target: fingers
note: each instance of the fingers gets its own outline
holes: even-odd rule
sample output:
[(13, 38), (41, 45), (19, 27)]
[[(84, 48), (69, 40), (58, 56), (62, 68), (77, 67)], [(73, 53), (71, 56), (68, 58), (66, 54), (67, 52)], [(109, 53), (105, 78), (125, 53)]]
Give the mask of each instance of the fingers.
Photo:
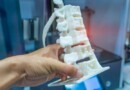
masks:
[(51, 53), (52, 51), (54, 55), (55, 54), (58, 58), (56, 59), (60, 59), (59, 58), (64, 51), (64, 50), (61, 46), (57, 44), (52, 44), (54, 45), (50, 45), (46, 46), (51, 48)]
[(62, 82), (63, 81), (67, 79), (67, 76), (66, 75), (61, 73), (57, 73), (55, 77), (61, 78)]
[(79, 70), (74, 67), (75, 66), (65, 64), (65, 63), (60, 62), (55, 60), (53, 63), (51, 61), (51, 69), (55, 71), (56, 72), (63, 73), (67, 75), (68, 76), (72, 77), (79, 78), (83, 76), (83, 74), (78, 71)]
[(78, 71), (79, 70), (74, 67), (75, 66), (65, 64), (63, 68), (64, 69), (64, 73), (65, 73), (69, 76), (77, 78), (80, 78), (84, 75), (82, 73)]
[(37, 55), (42, 56), (49, 57), (57, 59), (59, 59), (59, 58), (63, 52), (63, 49), (59, 46), (61, 45), (55, 44), (51, 45), (49, 45), (46, 47), (38, 50), (29, 54), (26, 54), (31, 56), (32, 55)]
[[(63, 48), (60, 48), (57, 53), (58, 58), (60, 61), (61, 58), (62, 53), (63, 55), (64, 49)], [(62, 61), (62, 60), (61, 59), (61, 61)]]

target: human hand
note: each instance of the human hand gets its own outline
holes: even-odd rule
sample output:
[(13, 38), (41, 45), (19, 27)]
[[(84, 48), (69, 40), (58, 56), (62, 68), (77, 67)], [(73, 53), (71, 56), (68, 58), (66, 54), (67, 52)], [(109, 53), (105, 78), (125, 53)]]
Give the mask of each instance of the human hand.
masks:
[(74, 67), (70, 65), (68, 65), (57, 60), (50, 58), (34, 55), (30, 56), (17, 56), (18, 61), (20, 61), (23, 63), (20, 66), (20, 71), (24, 71), (24, 77), (22, 74), (23, 78), (16, 83), (19, 86), (36, 86), (48, 81), (52, 79), (53, 78), (58, 76), (59, 77), (63, 80), (65, 80), (67, 76), (79, 78), (82, 77), (82, 74), (78, 72), (78, 70)]
[(36, 55), (44, 57), (47, 57), (59, 60), (61, 61), (60, 58), (60, 56), (63, 52), (63, 48), (59, 47), (61, 46), (57, 44), (52, 44), (54, 45), (49, 45), (46, 47), (33, 52), (28, 54), (28, 55), (33, 56), (31, 55)]
[(41, 49), (29, 54), (18, 56), (10, 57), (5, 59), (0, 62), (0, 80), (3, 82), (0, 82), (0, 89), (2, 90), (6, 90), (13, 85), (24, 86), (36, 86), (46, 82), (50, 80), (55, 77), (59, 77), (63, 80), (64, 80), (68, 77), (67, 76), (78, 78), (82, 77), (82, 74), (78, 72), (78, 70), (74, 67), (72, 65), (68, 65), (64, 63), (59, 61), (59, 57), (60, 55), (63, 51), (63, 49), (61, 49), (59, 45), (50, 45), (45, 48)]
[[(33, 86), (33, 85), (42, 83), (50, 80), (55, 77), (59, 77), (63, 80), (65, 80), (67, 76), (71, 76), (73, 77), (75, 75), (80, 77), (83, 75), (78, 75), (78, 70), (72, 66), (71, 65), (67, 65), (61, 62), (59, 62), (60, 60), (59, 58), (62, 53), (63, 53), (63, 49), (59, 46), (61, 45), (53, 44), (55, 45), (50, 45), (44, 48), (38, 50), (29, 54), (27, 54), (27, 58), (28, 56), (29, 60), (33, 60), (31, 62), (32, 63), (34, 64), (31, 64), (31, 68), (28, 67), (28, 69), (32, 69), (27, 71), (38, 72), (36, 71), (40, 70), (40, 69), (37, 70), (38, 69), (33, 69), (37, 67), (40, 68), (47, 67), (48, 72), (45, 70), (43, 71), (46, 71), (46, 73), (42, 74), (44, 75), (39, 74), (41, 75), (36, 75), (35, 77), (36, 72), (34, 75), (29, 75), (28, 77), (28, 75), (25, 77), (26, 79), (20, 81), (19, 84), (19, 85), (26, 86), (24, 85), (31, 86), (29, 85)], [(40, 64), (38, 64), (38, 67), (36, 64), (38, 59), (40, 59), (40, 62), (44, 64), (46, 64), (41, 67), (40, 66)], [(28, 62), (27, 62), (28, 64), (26, 65), (30, 65), (30, 62)], [(42, 71), (39, 71), (40, 74)], [(57, 70), (61, 70), (59, 71), (55, 71)], [(31, 70), (35, 70), (35, 71), (33, 71)], [(54, 67), (54, 72), (53, 70)], [(47, 65), (49, 66), (46, 66)], [(44, 68), (45, 69), (46, 69), (46, 68)], [(56, 70), (55, 69), (56, 67)], [(24, 83), (21, 83), (22, 82)]]

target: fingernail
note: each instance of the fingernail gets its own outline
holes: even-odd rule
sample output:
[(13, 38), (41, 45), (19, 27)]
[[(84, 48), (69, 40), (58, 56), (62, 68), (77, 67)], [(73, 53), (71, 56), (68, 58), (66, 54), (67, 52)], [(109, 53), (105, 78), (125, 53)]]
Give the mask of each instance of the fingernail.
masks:
[(78, 78), (79, 78), (83, 77), (83, 73), (78, 70), (75, 77)]

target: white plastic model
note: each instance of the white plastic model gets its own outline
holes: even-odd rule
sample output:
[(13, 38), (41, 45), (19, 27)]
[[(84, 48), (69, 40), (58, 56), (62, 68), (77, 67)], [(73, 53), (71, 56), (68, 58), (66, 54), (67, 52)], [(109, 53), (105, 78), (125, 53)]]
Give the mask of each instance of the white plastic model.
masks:
[(79, 79), (80, 78), (69, 78), (68, 80), (60, 82), (62, 81), (60, 80), (56, 81), (48, 85), (49, 86), (57, 86), (62, 85), (73, 84), (78, 83), (84, 81), (89, 78), (98, 74), (109, 69), (109, 67), (102, 67), (99, 63), (94, 53), (92, 48), (91, 47), (89, 40), (87, 36), (85, 27), (83, 23), (83, 19), (81, 15), (80, 7), (78, 6), (67, 5), (65, 6), (63, 5), (63, 1), (61, 0), (54, 0), (54, 3), (58, 5), (60, 7), (56, 9), (55, 10), (55, 11), (50, 18), (43, 31), (43, 44), (45, 47), (45, 39), (50, 26), (53, 22), (56, 17), (58, 17), (57, 22), (57, 29), (60, 33), (60, 36), (56, 43), (58, 43), (64, 48), (64, 52), (62, 55), (62, 59), (63, 59), (65, 63), (74, 65), (76, 67), (84, 74), (84, 77)]

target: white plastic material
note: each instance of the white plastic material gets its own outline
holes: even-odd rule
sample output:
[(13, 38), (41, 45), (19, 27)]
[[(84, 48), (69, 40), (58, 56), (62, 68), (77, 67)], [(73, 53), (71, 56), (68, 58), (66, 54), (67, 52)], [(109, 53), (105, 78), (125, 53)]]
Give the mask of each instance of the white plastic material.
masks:
[(71, 36), (72, 36), (73, 40), (74, 45), (75, 44), (78, 44), (82, 42), (86, 42), (88, 39), (86, 33), (86, 31), (85, 30), (75, 31), (77, 30), (72, 30), (67, 34)]
[(79, 53), (74, 52), (73, 53), (67, 54), (64, 55), (64, 62), (68, 64), (72, 64), (76, 62), (78, 59), (79, 61), (78, 54)]
[(67, 7), (67, 11), (65, 11), (66, 13), (67, 18), (76, 17), (81, 17), (81, 13), (80, 8), (81, 7), (77, 6), (68, 5)]
[[(56, 86), (67, 85), (71, 85), (80, 83), (88, 79), (94, 77), (92, 76), (96, 76), (96, 75), (101, 73), (111, 68), (109, 67), (105, 67), (101, 69), (97, 69), (95, 70), (96, 72), (91, 73), (88, 75), (83, 75), (85, 76), (80, 79), (76, 78), (69, 79), (65, 81), (61, 81), (61, 79), (60, 79), (49, 84), (48, 83), (48, 87)], [(87, 69), (86, 68), (86, 70), (87, 70)]]
[(63, 1), (61, 0), (54, 0), (52, 1), (60, 7), (64, 6), (63, 5)]
[(81, 45), (77, 46), (76, 46), (72, 48), (71, 49), (72, 52), (77, 52), (78, 54), (79, 61), (81, 59), (87, 58), (85, 57), (89, 57), (93, 54), (92, 51), (89, 50), (90, 46), (84, 45), (81, 46)]
[(51, 25), (56, 17), (55, 13), (52, 14), (52, 15), (45, 26), (43, 30), (42, 38), (44, 47), (46, 46), (45, 42), (46, 40), (47, 32), (48, 32)]
[[(65, 13), (63, 12), (62, 9), (57, 9), (55, 10), (55, 14), (57, 17), (64, 18), (65, 17)], [(64, 9), (64, 8), (63, 8)]]
[(89, 78), (96, 75), (109, 69), (111, 67), (102, 67), (99, 63), (94, 53), (90, 43), (87, 36), (85, 27), (83, 21), (83, 19), (81, 14), (80, 7), (79, 6), (75, 6), (69, 5), (63, 6), (63, 4), (62, 0), (54, 0), (54, 3), (58, 5), (60, 7), (54, 10), (56, 11), (52, 14), (52, 15), (45, 27), (43, 33), (43, 43), (45, 47), (45, 39), (50, 26), (56, 17), (58, 18), (57, 21), (57, 29), (60, 33), (60, 36), (58, 40), (57, 38), (57, 43), (59, 43), (61, 47), (65, 48), (64, 49), (64, 53), (61, 56), (62, 60), (63, 58), (65, 63), (74, 65), (77, 69), (83, 73), (85, 75), (81, 78), (68, 78), (67, 80), (63, 81), (59, 80), (51, 83), (47, 86), (57, 86), (61, 85), (74, 84), (84, 81)]
[(68, 25), (66, 20), (60, 19), (62, 20), (58, 19), (60, 20), (57, 20), (57, 24), (58, 22), (57, 26), (57, 30), (61, 32), (63, 31), (67, 31), (68, 29)]
[(64, 37), (61, 36), (59, 40), (60, 44), (63, 48), (68, 46), (72, 46), (73, 45), (73, 41), (71, 36), (62, 36)]

